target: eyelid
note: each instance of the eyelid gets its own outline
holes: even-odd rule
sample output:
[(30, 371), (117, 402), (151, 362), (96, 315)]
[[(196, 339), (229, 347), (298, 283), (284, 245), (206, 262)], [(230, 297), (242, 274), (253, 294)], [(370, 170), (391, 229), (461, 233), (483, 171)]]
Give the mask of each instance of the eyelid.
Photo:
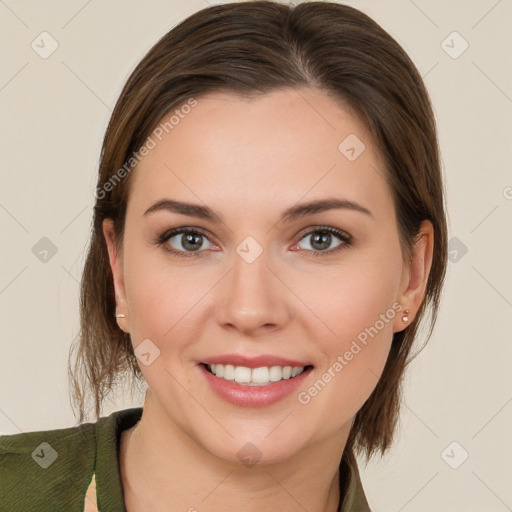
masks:
[(349, 233), (342, 229), (331, 226), (323, 225), (315, 225), (307, 228), (299, 232), (299, 234), (295, 236), (299, 237), (299, 241), (306, 236), (318, 232), (327, 232), (336, 236), (343, 240), (350, 241), (352, 240), (352, 236)]

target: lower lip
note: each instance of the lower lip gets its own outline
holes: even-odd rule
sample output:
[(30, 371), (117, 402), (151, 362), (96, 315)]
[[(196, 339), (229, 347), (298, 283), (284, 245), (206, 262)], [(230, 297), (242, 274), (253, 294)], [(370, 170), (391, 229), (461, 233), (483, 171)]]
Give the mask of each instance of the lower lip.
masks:
[(312, 366), (306, 369), (296, 377), (276, 382), (263, 386), (252, 386), (240, 384), (217, 377), (208, 371), (203, 364), (198, 364), (200, 370), (215, 393), (226, 401), (235, 405), (246, 407), (261, 407), (271, 405), (284, 399), (293, 393), (304, 381), (312, 370)]

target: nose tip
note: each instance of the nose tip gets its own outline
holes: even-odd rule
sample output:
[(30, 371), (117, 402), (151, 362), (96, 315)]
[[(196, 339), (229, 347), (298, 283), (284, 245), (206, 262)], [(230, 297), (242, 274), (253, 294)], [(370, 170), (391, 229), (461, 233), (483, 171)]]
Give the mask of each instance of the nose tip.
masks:
[[(268, 265), (267, 259), (262, 253), (250, 263), (242, 256), (237, 256), (233, 266), (223, 285), (221, 294), (222, 298), (217, 309), (217, 319), (220, 324), (238, 329), (246, 334), (259, 330), (266, 332), (280, 327), (287, 321), (287, 309), (283, 299), (283, 287)], [(250, 254), (251, 248), (250, 242), (247, 242)]]

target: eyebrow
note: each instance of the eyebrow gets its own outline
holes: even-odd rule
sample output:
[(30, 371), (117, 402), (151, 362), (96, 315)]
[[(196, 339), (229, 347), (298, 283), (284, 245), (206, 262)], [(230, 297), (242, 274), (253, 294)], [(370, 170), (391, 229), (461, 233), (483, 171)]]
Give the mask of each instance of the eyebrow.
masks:
[[(296, 205), (284, 211), (279, 222), (291, 222), (304, 217), (330, 210), (337, 209), (350, 210), (373, 216), (371, 211), (357, 203), (346, 199), (328, 198), (330, 199), (316, 200)], [(188, 203), (166, 198), (158, 201), (145, 211), (144, 215), (163, 210), (175, 213), (198, 218), (208, 220), (217, 224), (223, 222), (221, 218), (212, 210), (209, 207), (196, 204)]]

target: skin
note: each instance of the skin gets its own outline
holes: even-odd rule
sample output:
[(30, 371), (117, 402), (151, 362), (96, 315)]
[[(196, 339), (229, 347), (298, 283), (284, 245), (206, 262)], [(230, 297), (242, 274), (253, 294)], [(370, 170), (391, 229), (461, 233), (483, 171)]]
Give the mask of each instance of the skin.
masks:
[[(121, 472), (127, 511), (158, 510), (243, 511), (282, 510), (335, 511), (339, 502), (338, 467), (355, 414), (371, 394), (384, 368), (394, 333), (405, 328), (400, 312), (306, 405), (299, 403), (296, 393), (275, 404), (251, 409), (231, 404), (218, 397), (205, 382), (197, 364), (206, 357), (229, 353), (249, 355), (272, 354), (310, 362), (315, 368), (298, 391), (305, 391), (349, 349), (353, 340), (397, 302), (409, 310), (409, 323), (422, 303), (432, 258), (433, 234), (431, 223), (423, 222), (410, 266), (402, 257), (391, 191), (384, 178), (384, 164), (366, 129), (355, 115), (323, 92), (307, 88), (279, 90), (250, 100), (219, 92), (200, 97), (197, 106), (155, 146), (133, 172), (122, 247), (116, 247), (111, 220), (106, 220), (103, 227), (114, 278), (118, 312), (127, 314), (118, 324), (130, 334), (134, 348), (149, 337), (161, 353), (149, 366), (139, 364), (148, 386), (142, 419), (135, 428), (123, 433), (121, 444)], [(154, 242), (164, 231), (181, 227), (201, 228), (206, 234), (198, 243), (202, 256), (178, 257)], [(327, 210), (290, 222), (278, 222), (283, 210), (300, 203), (327, 198), (344, 198), (370, 209), (371, 215), (348, 209)], [(220, 224), (163, 210), (143, 215), (149, 207), (164, 197), (208, 206), (224, 221)], [(321, 226), (332, 226), (350, 234), (353, 242), (336, 252), (341, 242), (334, 233), (323, 249), (314, 238)], [(350, 134), (355, 134), (367, 147), (355, 161), (349, 161), (337, 147)], [(247, 236), (253, 236), (264, 252), (249, 264), (235, 250)], [(237, 453), (249, 441), (262, 453), (258, 463), (250, 467), (240, 463)], [(185, 235), (176, 235), (165, 244), (186, 253)], [(325, 252), (312, 257), (314, 249)]]

